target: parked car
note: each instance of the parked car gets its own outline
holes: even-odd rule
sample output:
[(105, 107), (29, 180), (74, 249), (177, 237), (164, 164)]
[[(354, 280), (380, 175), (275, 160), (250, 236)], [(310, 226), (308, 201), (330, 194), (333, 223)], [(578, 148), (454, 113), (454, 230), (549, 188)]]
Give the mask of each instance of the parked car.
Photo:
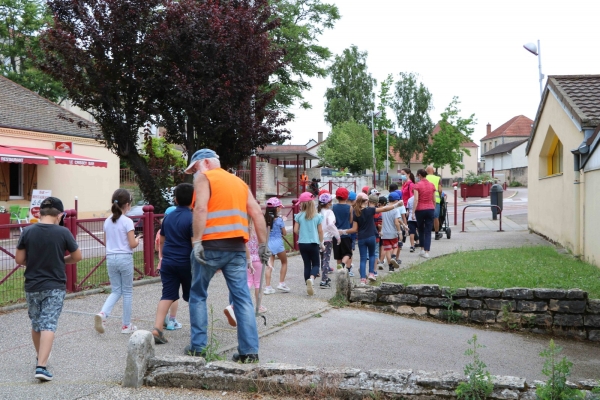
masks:
[(131, 208), (125, 215), (131, 218), (134, 223), (135, 231), (136, 235), (139, 233), (143, 232), (143, 219), (141, 218), (143, 215), (143, 206), (147, 204), (145, 201), (140, 201), (135, 205), (131, 207)]

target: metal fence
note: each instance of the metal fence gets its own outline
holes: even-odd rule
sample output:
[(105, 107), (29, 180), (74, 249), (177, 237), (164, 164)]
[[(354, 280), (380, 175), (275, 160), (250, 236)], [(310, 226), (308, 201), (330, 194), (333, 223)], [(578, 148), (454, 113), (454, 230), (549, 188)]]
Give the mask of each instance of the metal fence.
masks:
[[(65, 227), (70, 230), (77, 242), (83, 254), (83, 258), (79, 263), (66, 265), (67, 285), (67, 292), (76, 292), (109, 284), (106, 263), (105, 237), (103, 227), (105, 218), (79, 219), (75, 210), (67, 210), (67, 215), (65, 219)], [(24, 286), (24, 273), (25, 267), (15, 263), (15, 253), (21, 230), (32, 224), (8, 224), (0, 225), (0, 306), (23, 301), (25, 297)], [(158, 261), (155, 251), (155, 237), (160, 226), (163, 214), (153, 214), (154, 206), (148, 205), (143, 207), (143, 214), (138, 216), (130, 216), (134, 222), (136, 232), (143, 233), (140, 244), (134, 251), (134, 279), (138, 280), (147, 277), (156, 276), (156, 268)], [(285, 219), (294, 221), (296, 207), (288, 205), (284, 206), (280, 215)], [(289, 252), (294, 249), (297, 238), (290, 240), (284, 237)]]

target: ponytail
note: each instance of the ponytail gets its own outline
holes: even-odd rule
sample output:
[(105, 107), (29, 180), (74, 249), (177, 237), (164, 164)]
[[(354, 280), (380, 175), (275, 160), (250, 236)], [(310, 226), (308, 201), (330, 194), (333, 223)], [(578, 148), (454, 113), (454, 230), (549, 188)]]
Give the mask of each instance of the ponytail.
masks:
[(116, 223), (117, 221), (123, 214), (122, 208), (131, 203), (133, 199), (129, 191), (122, 189), (118, 189), (113, 193), (112, 200), (112, 204), (111, 209), (112, 215), (111, 219), (113, 223)]

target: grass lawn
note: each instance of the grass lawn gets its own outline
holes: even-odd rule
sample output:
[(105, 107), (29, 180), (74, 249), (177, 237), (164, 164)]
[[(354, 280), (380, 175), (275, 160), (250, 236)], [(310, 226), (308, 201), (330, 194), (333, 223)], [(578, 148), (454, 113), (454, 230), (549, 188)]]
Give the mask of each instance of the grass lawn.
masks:
[(568, 255), (558, 254), (555, 248), (547, 246), (531, 246), (516, 248), (463, 252), (459, 252), (430, 260), (407, 270), (388, 275), (383, 281), (407, 284), (437, 284), (454, 288), (476, 287), (499, 288), (521, 287), (532, 288), (557, 288), (566, 289), (579, 288), (588, 292), (590, 298), (600, 298), (600, 269), (590, 264), (576, 260)]

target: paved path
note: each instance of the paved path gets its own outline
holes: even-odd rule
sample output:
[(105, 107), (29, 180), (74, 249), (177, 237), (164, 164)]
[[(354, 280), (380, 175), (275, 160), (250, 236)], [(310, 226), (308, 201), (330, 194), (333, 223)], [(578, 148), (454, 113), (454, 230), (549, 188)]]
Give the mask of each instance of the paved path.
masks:
[[(291, 293), (265, 296), (264, 303), (268, 309), (267, 326), (259, 325), (260, 332), (264, 333), (285, 324), (292, 325), (261, 340), (261, 360), (336, 366), (387, 367), (403, 365), (408, 368), (461, 371), (465, 361), (461, 356), (467, 339), (477, 332), (494, 357), (503, 356), (496, 361), (486, 360), (493, 372), (521, 375), (530, 379), (536, 377), (541, 365), (536, 355), (545, 342), (545, 338), (489, 332), (475, 327), (453, 326), (427, 321), (420, 321), (354, 309), (323, 311), (328, 307), (327, 300), (333, 295), (332, 290), (315, 289), (316, 295), (309, 298), (305, 293), (302, 262), (298, 255), (290, 258), (287, 282), (292, 289)], [(182, 398), (195, 395), (188, 392), (145, 389), (136, 393), (119, 387), (125, 366), (126, 348), (129, 336), (120, 334), (120, 302), (109, 320), (107, 333), (100, 335), (93, 330), (93, 315), (101, 308), (107, 294), (96, 294), (67, 300), (60, 319), (55, 344), (49, 366), (56, 377), (53, 382), (40, 384), (33, 377), (35, 355), (29, 333), (30, 327), (26, 309), (0, 314), (0, 399), (65, 399), (142, 398)], [(497, 233), (492, 230), (461, 233), (457, 232), (450, 238), (432, 242), (432, 256), (463, 250), (519, 246), (531, 244), (548, 245), (543, 239), (526, 231)], [(216, 276), (210, 287), (209, 304), (213, 305), (215, 320), (214, 331), (222, 349), (236, 348), (236, 331), (227, 326), (222, 310), (227, 303), (227, 290), (222, 276)], [(151, 329), (161, 289), (160, 283), (134, 287), (133, 315), (139, 329)], [(600, 377), (600, 367), (595, 357), (598, 347), (590, 344), (558, 341), (566, 347), (566, 354), (577, 360), (574, 379)], [(157, 347), (157, 355), (180, 354), (189, 341), (189, 311), (186, 303), (181, 303), (178, 318), (184, 325), (182, 330), (167, 333), (170, 343)], [(422, 261), (415, 253), (403, 252), (403, 266), (409, 266)], [(220, 397), (219, 393), (203, 394), (209, 397)], [(322, 318), (312, 318), (318, 312)]]

